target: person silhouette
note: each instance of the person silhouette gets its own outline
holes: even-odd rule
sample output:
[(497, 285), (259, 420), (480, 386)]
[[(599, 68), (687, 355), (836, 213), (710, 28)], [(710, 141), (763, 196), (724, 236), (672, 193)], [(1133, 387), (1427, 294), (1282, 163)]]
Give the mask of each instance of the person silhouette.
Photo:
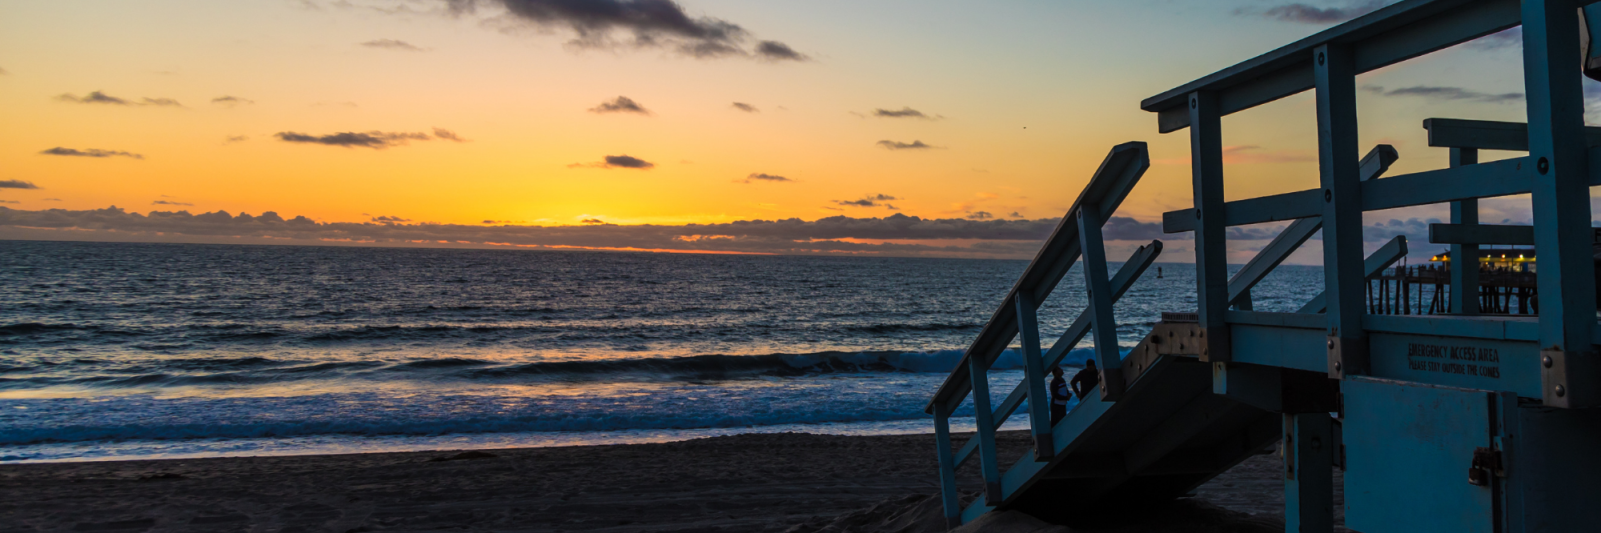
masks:
[(1095, 360), (1092, 358), (1086, 361), (1084, 368), (1074, 375), (1070, 384), (1073, 391), (1080, 400), (1100, 383), (1100, 377)]

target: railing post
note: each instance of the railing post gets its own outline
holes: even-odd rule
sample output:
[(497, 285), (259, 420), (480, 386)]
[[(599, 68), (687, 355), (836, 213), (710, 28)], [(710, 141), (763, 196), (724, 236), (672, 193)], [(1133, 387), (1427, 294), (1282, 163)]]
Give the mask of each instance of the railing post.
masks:
[(1285, 479), (1286, 531), (1292, 533), (1329, 532), (1333, 527), (1333, 460), (1334, 444), (1331, 418), (1327, 412), (1299, 414), (1284, 414), (1282, 443)]
[(968, 361), (974, 401), (976, 434), (974, 438), (979, 438), (980, 467), (984, 481), (986, 502), (990, 505), (998, 505), (1003, 499), (1000, 482), (1000, 474), (996, 446), (994, 419), (987, 376), (989, 365), (982, 357), (970, 357)]
[(1086, 278), (1087, 296), (1092, 318), (1092, 329), (1095, 346), (1096, 357), (1101, 373), (1101, 397), (1103, 401), (1118, 401), (1122, 396), (1126, 387), (1123, 374), (1110, 286), (1107, 275), (1104, 244), (1101, 230), (1105, 220), (1098, 204), (1082, 204), (1079, 208), (1077, 223), (1079, 230), (1083, 271)]
[(1365, 283), (1362, 225), (1363, 216), (1358, 145), (1354, 61), (1350, 49), (1344, 45), (1324, 44), (1313, 51), (1319, 145), (1320, 179), (1323, 189), (1323, 256), (1328, 326), (1327, 334), (1328, 372), (1332, 378), (1342, 378), (1347, 374), (1363, 374), (1367, 373), (1368, 345), (1362, 322), (1364, 311), (1363, 290)]
[[(1478, 266), (1479, 247), (1475, 244), (1452, 244), (1450, 253), (1451, 257), (1450, 292), (1450, 312), (1454, 314), (1475, 315), (1479, 313), (1478, 298), (1479, 271)], [(1479, 224), (1477, 198), (1451, 202), (1451, 223), (1456, 224)], [(1454, 168), (1478, 163), (1478, 150), (1474, 148), (1450, 148), (1450, 166)]]
[(1596, 293), (1592, 258), (1587, 149), (1584, 128), (1584, 101), (1580, 77), (1579, 20), (1572, 0), (1523, 0), (1522, 7), (1524, 66), (1530, 158), (1536, 161), (1537, 174), (1532, 187), (1532, 212), (1538, 256), (1537, 284), (1540, 297), (1539, 322), (1543, 400), (1546, 406), (1575, 408), (1601, 405), (1601, 386), (1591, 330), (1595, 327)]
[(961, 507), (955, 474), (956, 466), (949, 426), (950, 408), (943, 404), (935, 405), (935, 433), (941, 491), (941, 501), (948, 529), (954, 529), (961, 525)]
[(1035, 443), (1035, 460), (1046, 461), (1054, 457), (1054, 445), (1052, 437), (1052, 422), (1050, 418), (1050, 407), (1052, 400), (1046, 388), (1044, 381), (1046, 375), (1041, 352), (1036, 311), (1038, 306), (1033, 300), (1031, 296), (1020, 291), (1015, 299), (1022, 354), (1025, 370), (1031, 428)]
[(1189, 95), (1192, 175), (1195, 211), (1198, 220), (1194, 232), (1196, 257), (1197, 303), (1198, 320), (1203, 336), (1200, 360), (1211, 362), (1231, 361), (1230, 336), (1224, 315), (1230, 304), (1226, 240), (1225, 208), (1220, 111), (1216, 95), (1209, 92), (1196, 92)]

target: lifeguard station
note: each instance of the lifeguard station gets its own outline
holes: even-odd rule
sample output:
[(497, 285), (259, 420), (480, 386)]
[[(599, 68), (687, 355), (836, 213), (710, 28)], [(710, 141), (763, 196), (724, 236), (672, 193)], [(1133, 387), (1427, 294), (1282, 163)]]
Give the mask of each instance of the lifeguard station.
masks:
[[(1344, 469), (1345, 526), (1359, 532), (1545, 532), (1601, 530), (1601, 368), (1589, 189), (1601, 183), (1601, 133), (1585, 128), (1581, 70), (1601, 67), (1601, 49), (1592, 53), (1585, 19), (1601, 24), (1601, 6), (1574, 0), (1405, 0), (1143, 101), (1163, 133), (1189, 130), (1195, 208), (1164, 214), (1164, 231), (1194, 234), (1198, 309), (1169, 313), (1125, 356), (1118, 347), (1112, 305), (1161, 253), (1161, 242), (1151, 242), (1111, 273), (1100, 230), (1150, 164), (1144, 143), (1117, 145), (926, 408), (935, 421), (944, 510), (952, 528), (997, 509), (1091, 514), (1125, 504), (1177, 498), (1276, 442), (1283, 462), (1287, 531), (1313, 532), (1333, 529), (1333, 469)], [(1426, 122), (1430, 146), (1450, 150), (1450, 168), (1386, 176), (1399, 154), (1390, 146), (1358, 147), (1355, 76), (1521, 25), (1528, 124), (1433, 118)], [(1456, 258), (1477, 258), (1484, 244), (1531, 244), (1539, 251), (1533, 314), (1481, 314), (1476, 268), (1450, 270), (1446, 314), (1374, 313), (1368, 283), (1408, 252), (1401, 236), (1364, 257), (1362, 212), (1449, 203), (1452, 220), (1430, 232)], [(1220, 118), (1308, 90), (1315, 94), (1321, 188), (1226, 203)], [(1252, 311), (1250, 289), (1320, 229), (1325, 275), (1318, 294), (1293, 314)], [(1092, 335), (1103, 384), (1054, 426), (1049, 423), (1046, 371), (1087, 335)], [(1078, 262), (1089, 305), (1051, 346), (1042, 345), (1036, 312)], [(1227, 227), (1290, 220), (1274, 240), (1230, 278), (1224, 250)], [(1027, 400), (1035, 452), (1008, 466), (998, 462), (994, 431)], [(1533, 227), (1479, 225), (1477, 199), (1530, 194)], [(1014, 339), (1020, 340), (1026, 378), (997, 403), (991, 399), (988, 368)], [(949, 419), (971, 396), (978, 434), (958, 449), (951, 440)], [(984, 490), (966, 506), (957, 489), (956, 469), (976, 457)], [(1480, 164), (1482, 150), (1528, 153)]]

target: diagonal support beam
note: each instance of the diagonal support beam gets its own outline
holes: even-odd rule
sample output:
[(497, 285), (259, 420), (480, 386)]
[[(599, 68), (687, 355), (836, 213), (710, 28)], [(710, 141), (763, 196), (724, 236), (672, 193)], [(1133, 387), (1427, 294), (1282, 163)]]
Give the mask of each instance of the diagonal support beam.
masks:
[[(1408, 253), (1405, 236), (1397, 236), (1366, 258), (1364, 262), (1365, 279), (1379, 275), (1384, 269), (1388, 268)], [(1326, 311), (1327, 305), (1324, 293), (1320, 293), (1296, 312), (1299, 313), (1322, 313)]]
[[(1236, 274), (1229, 282), (1229, 305), (1234, 306), (1249, 305), (1250, 290), (1285, 260), (1323, 226), (1321, 217), (1298, 219), (1288, 226), (1242, 268)], [(1398, 153), (1391, 145), (1378, 145), (1360, 161), (1361, 180), (1365, 181), (1381, 177), (1398, 159)]]

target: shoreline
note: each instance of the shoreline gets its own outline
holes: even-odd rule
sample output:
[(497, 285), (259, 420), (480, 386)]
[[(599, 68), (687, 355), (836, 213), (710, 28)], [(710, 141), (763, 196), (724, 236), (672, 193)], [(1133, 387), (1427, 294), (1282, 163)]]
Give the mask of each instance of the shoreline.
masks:
[[(287, 456), (12, 464), (0, 465), (0, 521), (16, 531), (93, 530), (114, 531), (410, 531), (460, 528), (499, 531), (793, 531), (943, 531), (931, 434), (851, 436), (782, 433), (721, 436), (663, 443)], [(1258, 530), (1276, 523), (1282, 531), (1282, 488), (1275, 456), (1257, 456), (1200, 488), (1195, 497), (1182, 500), (1175, 513), (1198, 513), (1212, 518), (1183, 522), (1228, 527), (1182, 531)], [(1029, 452), (1030, 439), (1026, 432), (1001, 432), (1002, 455), (1011, 459)], [(977, 491), (977, 475), (968, 464), (960, 474), (964, 492)], [(1171, 531), (1167, 526), (1106, 531)]]

